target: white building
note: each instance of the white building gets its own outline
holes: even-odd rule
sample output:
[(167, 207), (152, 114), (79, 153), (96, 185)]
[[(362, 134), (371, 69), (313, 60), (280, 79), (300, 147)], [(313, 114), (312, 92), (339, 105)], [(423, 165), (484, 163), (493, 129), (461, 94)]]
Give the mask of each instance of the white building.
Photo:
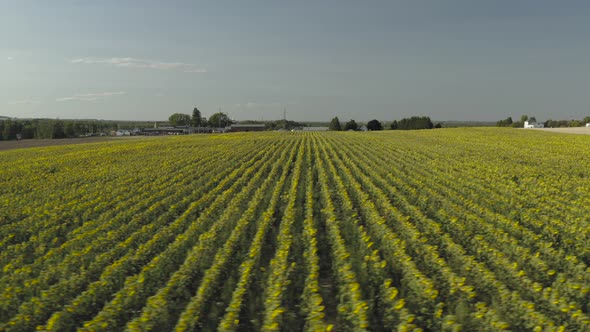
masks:
[(543, 123), (539, 123), (535, 121), (525, 121), (524, 124), (524, 128), (544, 128), (544, 124)]

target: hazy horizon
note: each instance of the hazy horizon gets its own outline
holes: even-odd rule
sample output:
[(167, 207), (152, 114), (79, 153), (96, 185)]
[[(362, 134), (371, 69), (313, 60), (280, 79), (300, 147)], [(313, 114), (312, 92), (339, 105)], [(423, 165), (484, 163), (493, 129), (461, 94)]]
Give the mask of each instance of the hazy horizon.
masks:
[(590, 26), (590, 3), (583, 1), (488, 1), (446, 0), (283, 2), (267, 1), (198, 3), (191, 1), (7, 1), (0, 4), (0, 115), (24, 118), (75, 118), (117, 120), (163, 120), (173, 113), (190, 113), (195, 106), (208, 116), (220, 110), (236, 120), (275, 120), (283, 118), (284, 108), (290, 120), (327, 122), (336, 115), (342, 122), (352, 119), (365, 122), (374, 118), (385, 121), (416, 115), (425, 115), (439, 121), (493, 121), (527, 114), (540, 120), (581, 118), (590, 114), (588, 93), (584, 89), (590, 84), (590, 46), (586, 41)]

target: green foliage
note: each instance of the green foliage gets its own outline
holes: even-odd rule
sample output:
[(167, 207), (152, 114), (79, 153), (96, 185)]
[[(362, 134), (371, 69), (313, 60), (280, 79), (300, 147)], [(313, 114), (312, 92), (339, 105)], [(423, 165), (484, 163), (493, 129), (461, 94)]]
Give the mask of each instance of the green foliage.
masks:
[(331, 121), (329, 125), (329, 130), (336, 131), (341, 131), (342, 129), (340, 122), (338, 118), (339, 117), (334, 117)]
[(232, 124), (232, 122), (228, 115), (222, 112), (217, 112), (219, 113), (215, 113), (209, 117), (208, 123), (210, 127), (216, 127), (220, 128), (228, 126)]
[(512, 117), (508, 116), (505, 120), (501, 120), (496, 123), (496, 126), (501, 127), (508, 127), (512, 125), (513, 123)]
[(349, 130), (356, 130), (358, 129), (358, 125), (355, 120), (352, 119), (346, 123), (344, 127), (344, 130), (348, 131)]
[(53, 127), (52, 138), (58, 139), (62, 138), (66, 138), (65, 127), (64, 122), (60, 120), (56, 120), (53, 124)]
[(195, 107), (193, 110), (191, 120), (191, 126), (196, 127), (201, 127), (205, 125), (206, 121), (202, 121), (205, 119), (202, 116), (200, 111)]
[(171, 125), (174, 126), (188, 126), (192, 123), (191, 122), (192, 119), (190, 115), (181, 113), (175, 113), (171, 115), (170, 115), (169, 119), (168, 119)]
[(12, 119), (0, 120), (0, 139), (5, 139), (4, 136), (9, 140), (15, 139), (17, 133), (20, 133), (23, 139), (47, 139), (56, 138), (75, 137), (91, 135), (97, 135), (101, 133), (109, 134), (110, 130), (125, 129), (130, 130), (136, 128), (153, 127), (153, 122), (131, 121), (84, 120), (67, 120), (45, 119), (32, 119), (30, 120)]
[(371, 131), (374, 131), (383, 130), (383, 126), (382, 125), (378, 120), (375, 119), (370, 121), (367, 124), (367, 129)]
[(399, 121), (393, 121), (391, 125), (391, 129), (396, 130), (409, 130), (426, 129), (430, 129), (435, 128), (430, 118), (426, 116), (414, 116), (410, 118), (404, 118)]
[[(395, 331), (586, 331), (590, 329), (590, 241), (587, 192), (590, 186), (587, 162), (590, 137), (493, 128), (453, 129), (372, 134), (319, 132), (275, 133), (271, 132), (171, 137), (0, 152), (0, 189), (5, 199), (0, 199), (0, 330), (5, 331), (190, 331), (196, 330)], [(66, 131), (90, 130), (89, 124), (63, 121)], [(22, 128), (38, 126), (33, 122), (22, 122)]]
[(280, 119), (282, 120), (271, 121), (265, 122), (267, 129), (273, 130), (282, 129), (290, 130), (295, 128), (299, 128), (307, 125), (304, 123), (288, 120)]

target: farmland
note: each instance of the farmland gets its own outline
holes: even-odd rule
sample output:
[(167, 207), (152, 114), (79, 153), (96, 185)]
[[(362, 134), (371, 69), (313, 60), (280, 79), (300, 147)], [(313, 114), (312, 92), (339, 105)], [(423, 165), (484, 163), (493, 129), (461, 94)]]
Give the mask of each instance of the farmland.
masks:
[(169, 137), (0, 151), (0, 331), (54, 330), (59, 331), (183, 331), (206, 330), (360, 331), (364, 330), (485, 331), (590, 331), (590, 136), (495, 128), (467, 128), (420, 131), (291, 133), (254, 133)]

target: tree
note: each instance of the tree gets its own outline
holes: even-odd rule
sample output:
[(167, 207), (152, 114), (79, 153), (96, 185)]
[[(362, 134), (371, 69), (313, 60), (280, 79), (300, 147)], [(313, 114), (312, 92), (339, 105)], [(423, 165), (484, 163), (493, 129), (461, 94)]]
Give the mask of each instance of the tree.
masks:
[(191, 121), (191, 125), (194, 127), (199, 127), (203, 126), (203, 118), (200, 111), (195, 107), (193, 111)]
[(230, 117), (224, 113), (220, 112), (219, 112), (210, 116), (208, 122), (210, 127), (217, 127), (219, 128), (231, 125), (232, 123)]
[(174, 113), (169, 117), (169, 121), (172, 126), (186, 126), (190, 125), (191, 121), (191, 116), (187, 114), (179, 113)]
[(70, 121), (71, 122), (67, 122), (65, 126), (65, 136), (69, 138), (72, 138), (76, 136), (75, 128), (74, 127), (74, 123)]
[(336, 131), (340, 131), (342, 130), (340, 122), (338, 118), (339, 117), (334, 117), (331, 121), (329, 126), (329, 130)]
[(440, 122), (438, 123), (434, 126), (435, 129), (439, 129), (442, 128), (442, 124)]
[(378, 120), (374, 119), (367, 123), (367, 129), (371, 131), (379, 130), (383, 130), (383, 126), (382, 125)]
[(496, 123), (497, 126), (500, 127), (508, 127), (512, 125), (513, 123), (512, 117), (509, 116), (509, 117), (504, 120), (501, 120)]
[(394, 120), (390, 125), (390, 129), (395, 130), (399, 129), (399, 124), (397, 120)]
[(9, 140), (13, 139), (13, 134), (12, 130), (13, 124), (11, 120), (4, 120), (3, 122), (4, 126), (2, 135), (4, 140)]
[(523, 123), (528, 120), (528, 115), (524, 114), (526, 115), (522, 115), (521, 118), (521, 122), (523, 122)]
[(528, 119), (530, 123), (535, 122), (536, 124), (537, 121), (535, 117), (533, 116)]
[(64, 122), (60, 120), (56, 120), (53, 124), (53, 131), (52, 138), (64, 138), (66, 137), (65, 130)]
[(358, 125), (355, 121), (355, 120), (352, 119), (346, 123), (344, 129), (344, 130), (348, 131), (349, 130), (356, 130), (358, 129)]
[(391, 126), (392, 129), (406, 130), (429, 129), (435, 128), (430, 118), (426, 116), (413, 116), (410, 118), (404, 118), (398, 122), (394, 121)]

